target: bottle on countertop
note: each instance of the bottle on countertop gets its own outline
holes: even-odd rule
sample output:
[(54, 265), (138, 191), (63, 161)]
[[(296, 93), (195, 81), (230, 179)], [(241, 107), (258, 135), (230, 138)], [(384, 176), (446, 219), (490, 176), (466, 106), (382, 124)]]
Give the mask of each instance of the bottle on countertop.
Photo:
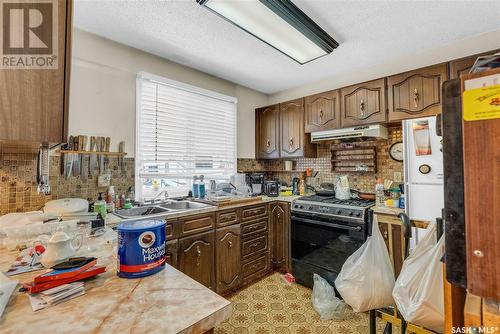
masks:
[(101, 215), (102, 218), (105, 219), (107, 211), (106, 205), (106, 201), (103, 200), (103, 193), (99, 191), (99, 195), (97, 200), (94, 204), (94, 212), (95, 212)]
[(206, 188), (204, 180), (204, 175), (200, 175), (199, 180), (200, 178), (200, 181), (198, 187), (199, 194), (199, 198), (204, 198), (206, 194)]
[(114, 186), (109, 186), (106, 198), (106, 204), (107, 212), (110, 213), (114, 212), (115, 206), (115, 193)]
[(199, 196), (199, 185), (198, 178), (197, 176), (193, 176), (193, 188), (192, 190), (193, 194), (193, 198), (198, 198)]
[(399, 208), (401, 209), (405, 209), (405, 195), (403, 194), (402, 193), (399, 199)]
[(377, 178), (377, 181), (375, 187), (375, 192), (376, 206), (384, 206), (385, 197), (384, 190), (384, 186), (383, 181), (381, 178)]
[(299, 195), (304, 196), (306, 191), (306, 187), (305, 180), (303, 179), (301, 179), (299, 183)]

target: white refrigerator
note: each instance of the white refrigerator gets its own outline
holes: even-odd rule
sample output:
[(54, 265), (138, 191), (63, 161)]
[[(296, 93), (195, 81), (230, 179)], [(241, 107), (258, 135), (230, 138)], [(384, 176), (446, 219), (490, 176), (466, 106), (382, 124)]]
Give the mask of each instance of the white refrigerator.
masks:
[[(443, 177), (442, 137), (437, 135), (436, 130), (436, 116), (407, 120), (403, 121), (404, 165), (405, 195), (405, 210), (410, 219), (428, 221), (435, 221), (436, 217), (441, 217), (441, 211), (444, 206)], [(418, 229), (414, 229), (414, 236), (412, 244), (416, 243), (423, 235), (424, 231)]]

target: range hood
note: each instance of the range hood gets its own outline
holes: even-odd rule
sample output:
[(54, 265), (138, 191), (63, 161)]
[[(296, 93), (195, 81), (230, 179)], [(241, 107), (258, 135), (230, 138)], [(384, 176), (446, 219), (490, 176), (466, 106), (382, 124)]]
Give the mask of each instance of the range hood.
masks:
[(383, 139), (387, 139), (388, 135), (387, 128), (381, 125), (368, 125), (362, 126), (340, 129), (323, 131), (313, 132), (311, 134), (311, 142), (318, 142), (323, 141), (343, 139), (365, 137), (369, 137)]

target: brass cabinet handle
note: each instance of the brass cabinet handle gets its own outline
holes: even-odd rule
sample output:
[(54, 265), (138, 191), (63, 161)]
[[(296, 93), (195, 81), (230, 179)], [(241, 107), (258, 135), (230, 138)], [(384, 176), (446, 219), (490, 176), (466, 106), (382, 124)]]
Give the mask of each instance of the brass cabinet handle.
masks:
[(387, 239), (388, 237), (388, 232), (386, 231), (384, 231), (383, 235), (384, 239)]
[(323, 118), (323, 111), (321, 108), (319, 111), (319, 117), (322, 118)]
[(253, 248), (259, 246), (259, 244), (260, 243), (256, 242), (252, 244), (251, 243), (250, 248)]
[(281, 213), (278, 213), (277, 216), (279, 219), (281, 217)]
[(271, 144), (270, 140), (268, 138), (266, 142), (266, 147), (269, 148)]
[(232, 241), (228, 241), (228, 247), (231, 248), (232, 248), (233, 244)]
[(365, 102), (362, 98), (360, 101), (360, 105), (361, 115), (365, 114), (364, 113), (365, 107)]
[(294, 143), (293, 138), (294, 137), (290, 137), (289, 140), (289, 144), (290, 148), (292, 148)]
[(197, 264), (195, 265), (199, 266), (200, 265), (201, 251), (198, 245), (196, 249), (197, 257)]
[(414, 100), (414, 107), (417, 108), (418, 106), (419, 97), (419, 93), (417, 88), (415, 88), (413, 94), (414, 92), (413, 102)]

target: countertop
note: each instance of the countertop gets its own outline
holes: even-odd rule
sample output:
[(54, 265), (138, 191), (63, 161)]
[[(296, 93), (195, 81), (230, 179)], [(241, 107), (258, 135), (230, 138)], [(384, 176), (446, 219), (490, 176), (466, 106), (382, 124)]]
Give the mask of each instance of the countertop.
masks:
[[(86, 294), (58, 305), (33, 312), (27, 295), (15, 291), (0, 321), (0, 330), (1, 334), (12, 333), (163, 333), (204, 333), (230, 317), (232, 310), (230, 302), (169, 265), (162, 271), (154, 275), (139, 279), (124, 279), (116, 276), (116, 259), (109, 250), (102, 253), (98, 260), (108, 264), (107, 272), (85, 282)], [(16, 255), (0, 249), (0, 271), (6, 271)], [(28, 281), (43, 271), (15, 275), (11, 278), (21, 281)]]
[(406, 211), (403, 209), (391, 207), (374, 206), (372, 209), (376, 214), (384, 214), (397, 216), (400, 212), (401, 213)]
[[(274, 197), (262, 196), (262, 199), (250, 202), (238, 203), (233, 205), (217, 206), (213, 206), (185, 211), (176, 212), (168, 214), (168, 218), (172, 219), (175, 218), (218, 211), (218, 210), (222, 210), (240, 207), (243, 206), (256, 205), (269, 202), (278, 201), (290, 202), (302, 196), (295, 195), (291, 196), (282, 196)], [(108, 214), (106, 217), (106, 226), (113, 227), (119, 224), (122, 220), (121, 218), (113, 214)]]

